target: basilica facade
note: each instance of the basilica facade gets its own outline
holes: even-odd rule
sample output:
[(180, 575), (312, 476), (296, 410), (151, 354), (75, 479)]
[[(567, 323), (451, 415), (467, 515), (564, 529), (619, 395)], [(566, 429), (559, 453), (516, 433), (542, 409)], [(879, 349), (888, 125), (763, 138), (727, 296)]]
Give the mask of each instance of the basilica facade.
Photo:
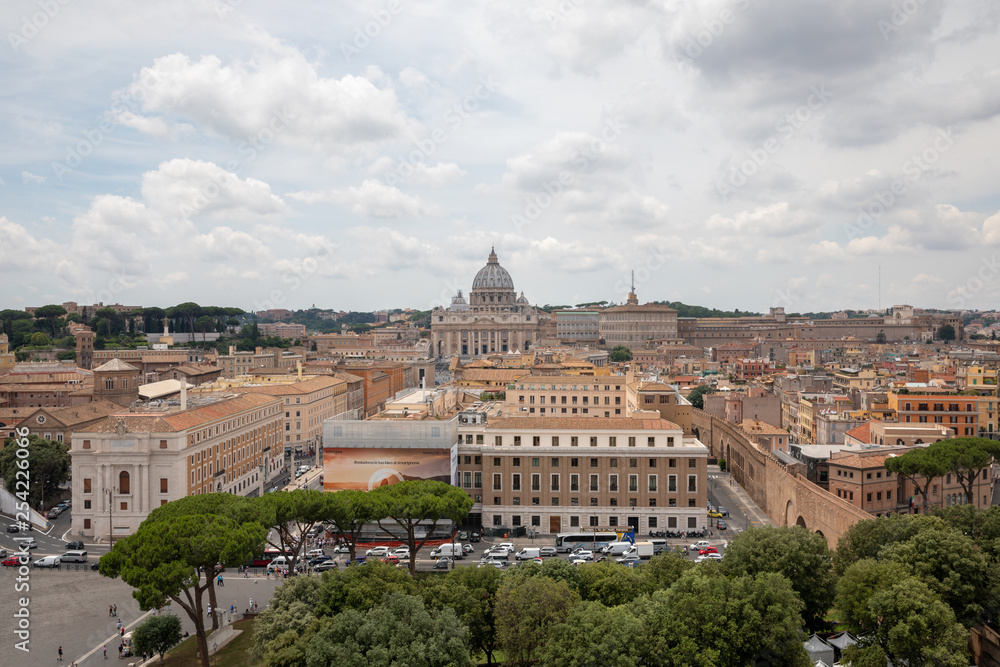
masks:
[(438, 357), (465, 356), (475, 357), (508, 352), (523, 352), (531, 349), (541, 337), (543, 322), (549, 315), (532, 307), (522, 293), (518, 296), (509, 273), (499, 264), (495, 251), (491, 249), (487, 264), (476, 274), (467, 303), (460, 290), (449, 307), (436, 307), (431, 314), (431, 337), (433, 353)]

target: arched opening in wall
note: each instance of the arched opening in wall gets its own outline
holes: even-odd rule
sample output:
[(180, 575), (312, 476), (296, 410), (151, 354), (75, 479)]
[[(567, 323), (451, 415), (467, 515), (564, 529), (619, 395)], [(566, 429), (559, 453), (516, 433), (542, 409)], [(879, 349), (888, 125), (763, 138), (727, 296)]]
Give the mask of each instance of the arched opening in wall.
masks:
[(693, 427), (692, 432), (693, 436), (700, 441), (701, 440), (700, 436), (700, 432), (698, 428), (699, 427)]
[(788, 500), (786, 504), (783, 526), (788, 526), (793, 525), (794, 521), (793, 517), (797, 516), (797, 511), (792, 500)]
[(816, 534), (824, 538), (825, 540), (825, 536), (824, 533), (820, 530), (816, 530), (815, 533)]
[(795, 523), (796, 526), (800, 526), (807, 529), (808, 531), (808, 527), (803, 517), (800, 515), (797, 519)]
[(443, 348), (444, 344), (443, 341), (438, 341), (437, 356), (439, 357), (443, 355)]

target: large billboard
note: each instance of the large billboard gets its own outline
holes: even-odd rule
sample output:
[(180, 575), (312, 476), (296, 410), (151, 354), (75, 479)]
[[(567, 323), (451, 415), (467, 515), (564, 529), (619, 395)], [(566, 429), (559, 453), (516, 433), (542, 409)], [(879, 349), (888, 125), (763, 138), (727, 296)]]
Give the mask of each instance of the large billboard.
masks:
[(333, 491), (345, 489), (368, 490), (409, 480), (435, 480), (454, 485), (457, 465), (457, 446), (445, 449), (354, 448), (324, 447), (324, 490)]

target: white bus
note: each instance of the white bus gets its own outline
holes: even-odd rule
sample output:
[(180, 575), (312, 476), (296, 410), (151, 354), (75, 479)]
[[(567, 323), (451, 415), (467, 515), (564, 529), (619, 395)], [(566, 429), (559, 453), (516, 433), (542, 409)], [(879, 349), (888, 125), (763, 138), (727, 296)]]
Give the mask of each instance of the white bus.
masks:
[(561, 533), (556, 536), (555, 547), (558, 552), (570, 552), (577, 548), (581, 547), (595, 551), (613, 542), (619, 541), (620, 537), (619, 533), (611, 532), (578, 532), (574, 533)]

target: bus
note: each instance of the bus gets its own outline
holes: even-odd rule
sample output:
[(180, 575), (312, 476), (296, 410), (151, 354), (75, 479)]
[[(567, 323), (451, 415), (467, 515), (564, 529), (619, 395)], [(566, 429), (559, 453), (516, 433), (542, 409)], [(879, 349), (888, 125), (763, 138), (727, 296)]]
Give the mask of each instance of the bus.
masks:
[(557, 552), (570, 552), (577, 548), (582, 547), (586, 549), (595, 550), (608, 545), (609, 543), (619, 541), (621, 534), (614, 532), (606, 532), (597, 531), (593, 532), (560, 533), (556, 536), (555, 545)]
[[(259, 556), (254, 557), (251, 563), (251, 566), (256, 567), (267, 567), (273, 559), (282, 554), (281, 550), (269, 547)], [(290, 559), (294, 553), (291, 548), (286, 548), (284, 552), (286, 559)]]

